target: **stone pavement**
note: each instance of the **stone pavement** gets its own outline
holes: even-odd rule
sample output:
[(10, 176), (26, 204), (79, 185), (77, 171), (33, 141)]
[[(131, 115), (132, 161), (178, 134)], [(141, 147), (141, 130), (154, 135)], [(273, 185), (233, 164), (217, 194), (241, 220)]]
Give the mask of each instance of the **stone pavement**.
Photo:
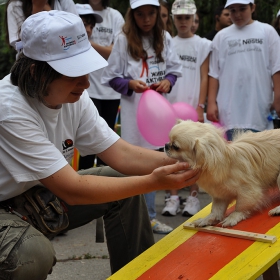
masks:
[[(72, 280), (76, 279), (93, 280), (103, 280), (110, 276), (110, 268), (106, 243), (95, 243), (95, 220), (93, 222), (82, 227), (70, 231), (65, 235), (56, 237), (52, 242), (56, 252), (58, 261), (53, 270), (53, 273), (46, 280)], [(188, 217), (183, 217), (180, 212), (174, 217), (161, 216), (161, 212), (164, 206), (164, 201), (165, 191), (158, 191), (156, 197), (157, 219), (175, 228), (180, 225), (188, 219)], [(212, 201), (208, 194), (200, 192), (198, 196), (201, 203), (202, 208), (209, 204)], [(180, 191), (179, 195), (184, 198), (190, 194), (187, 188)], [(154, 236), (156, 242), (166, 235), (155, 234)]]

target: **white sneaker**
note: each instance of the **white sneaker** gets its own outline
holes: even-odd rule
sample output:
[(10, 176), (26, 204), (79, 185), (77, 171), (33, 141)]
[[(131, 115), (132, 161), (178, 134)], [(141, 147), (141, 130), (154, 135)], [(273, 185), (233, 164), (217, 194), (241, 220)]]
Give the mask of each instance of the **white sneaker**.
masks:
[(164, 201), (166, 201), (166, 205), (163, 209), (162, 211), (162, 215), (167, 216), (174, 216), (178, 213), (180, 212), (180, 203), (179, 196), (177, 199), (172, 198), (168, 198)]
[(189, 196), (186, 201), (185, 206), (183, 210), (182, 216), (193, 216), (195, 214), (200, 211), (200, 202), (196, 196)]

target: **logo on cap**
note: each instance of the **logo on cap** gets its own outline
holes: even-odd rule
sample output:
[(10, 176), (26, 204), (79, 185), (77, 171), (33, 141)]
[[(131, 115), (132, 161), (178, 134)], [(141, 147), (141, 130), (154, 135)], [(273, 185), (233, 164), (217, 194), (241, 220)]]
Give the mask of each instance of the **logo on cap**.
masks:
[(62, 42), (61, 47), (62, 45), (64, 50), (68, 50), (70, 47), (71, 46), (76, 44), (76, 41), (71, 38), (73, 37), (69, 37), (59, 36), (59, 38), (60, 38)]

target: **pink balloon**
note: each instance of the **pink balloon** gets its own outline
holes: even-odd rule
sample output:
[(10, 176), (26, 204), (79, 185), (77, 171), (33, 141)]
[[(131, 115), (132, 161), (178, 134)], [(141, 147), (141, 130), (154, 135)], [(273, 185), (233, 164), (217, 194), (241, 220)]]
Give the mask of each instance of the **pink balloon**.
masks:
[(183, 120), (187, 120), (198, 121), (198, 115), (196, 109), (190, 105), (184, 102), (177, 102), (172, 105), (178, 118)]
[(137, 122), (138, 128), (141, 134), (146, 141), (153, 145), (158, 146), (164, 146), (169, 140), (169, 133), (171, 129), (176, 123), (176, 115), (171, 104), (170, 104), (168, 100), (154, 90), (146, 90), (142, 95), (139, 102), (137, 112)]
[(213, 125), (218, 128), (222, 128), (222, 125), (218, 122), (211, 122), (212, 124)]

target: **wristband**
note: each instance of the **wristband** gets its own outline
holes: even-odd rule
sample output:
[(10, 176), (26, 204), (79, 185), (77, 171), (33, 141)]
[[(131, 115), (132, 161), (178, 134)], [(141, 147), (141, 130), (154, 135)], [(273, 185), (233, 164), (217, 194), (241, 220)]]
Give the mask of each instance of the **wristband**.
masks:
[(197, 108), (198, 107), (201, 107), (203, 110), (205, 107), (205, 105), (203, 104), (198, 104)]

